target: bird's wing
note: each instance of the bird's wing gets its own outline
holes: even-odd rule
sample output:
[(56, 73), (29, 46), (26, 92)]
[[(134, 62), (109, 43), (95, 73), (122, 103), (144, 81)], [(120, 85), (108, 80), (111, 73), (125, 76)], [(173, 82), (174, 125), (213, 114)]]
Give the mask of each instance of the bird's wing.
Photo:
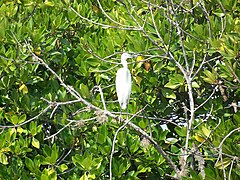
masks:
[(122, 81), (122, 76), (121, 78), (122, 74), (122, 69), (124, 68), (120, 68), (117, 72), (116, 79), (116, 83), (115, 81), (116, 85), (117, 95), (121, 94), (120, 93)]
[(130, 97), (132, 85), (131, 75), (129, 69), (127, 69), (126, 76), (127, 78), (126, 79), (127, 85), (126, 83), (127, 88), (128, 100)]
[(122, 109), (125, 109), (126, 107), (127, 106), (131, 91), (131, 76), (130, 71), (126, 68), (121, 68), (117, 71), (116, 80), (116, 87), (118, 99), (120, 105)]
[(120, 68), (117, 72), (116, 79), (116, 87), (117, 91), (126, 92), (132, 91), (131, 90), (131, 75), (129, 70), (124, 68)]

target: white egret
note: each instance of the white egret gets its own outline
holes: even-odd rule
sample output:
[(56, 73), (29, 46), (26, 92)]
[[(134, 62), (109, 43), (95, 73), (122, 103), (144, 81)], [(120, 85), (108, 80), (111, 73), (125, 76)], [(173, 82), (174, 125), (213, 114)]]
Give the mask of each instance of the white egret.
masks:
[[(131, 92), (131, 88), (132, 84), (130, 71), (129, 70), (127, 66), (127, 59), (129, 58), (136, 57), (124, 52), (121, 56), (121, 64), (124, 66), (118, 70), (116, 76), (116, 89), (119, 103), (121, 108), (121, 113), (122, 111), (122, 109), (126, 109), (128, 104)], [(113, 142), (112, 145), (112, 150), (110, 156), (110, 167), (109, 165), (110, 171), (110, 180), (112, 180), (112, 160), (114, 152), (114, 149), (116, 141), (117, 135), (120, 131), (122, 129), (126, 126), (129, 121), (128, 120), (128, 114), (127, 116), (127, 120), (117, 131), (114, 136)]]
[(127, 53), (123, 53), (121, 56), (121, 64), (124, 66), (117, 71), (116, 80), (116, 87), (118, 99), (118, 101), (120, 105), (121, 109), (126, 109), (128, 104), (131, 92), (132, 81), (131, 80), (131, 75), (127, 65), (127, 59), (130, 58), (135, 57)]

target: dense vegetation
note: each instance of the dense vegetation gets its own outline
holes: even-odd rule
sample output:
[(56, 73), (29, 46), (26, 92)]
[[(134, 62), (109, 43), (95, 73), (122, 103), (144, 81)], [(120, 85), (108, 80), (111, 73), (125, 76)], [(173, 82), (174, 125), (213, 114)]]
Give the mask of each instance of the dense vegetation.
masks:
[[(93, 0), (61, 0), (0, 0), (0, 9), (0, 179), (7, 179), (110, 179), (213, 179), (240, 179), (240, 60), (240, 2), (236, 0), (161, 0), (157, 1)], [(116, 71), (120, 66), (120, 57), (122, 52), (137, 54), (137, 58), (131, 60), (129, 67), (133, 79), (131, 99), (128, 108), (128, 117), (124, 111), (121, 117), (114, 84)]]

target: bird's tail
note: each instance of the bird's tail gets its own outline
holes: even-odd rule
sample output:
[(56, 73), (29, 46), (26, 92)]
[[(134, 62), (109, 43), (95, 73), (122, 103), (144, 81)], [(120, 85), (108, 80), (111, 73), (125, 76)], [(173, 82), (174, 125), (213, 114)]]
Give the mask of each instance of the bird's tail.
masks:
[(122, 103), (121, 105), (121, 109), (125, 110), (127, 107), (126, 103)]

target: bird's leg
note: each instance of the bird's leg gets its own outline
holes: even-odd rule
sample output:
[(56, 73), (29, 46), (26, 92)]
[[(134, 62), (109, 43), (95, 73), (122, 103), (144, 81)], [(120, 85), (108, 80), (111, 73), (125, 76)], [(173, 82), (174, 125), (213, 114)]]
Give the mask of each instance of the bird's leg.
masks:
[(148, 122), (149, 132), (150, 137), (152, 138), (152, 131), (150, 119), (149, 120), (148, 116), (145, 111), (143, 111), (143, 115), (147, 118)]
[(146, 114), (144, 110), (145, 115), (146, 115), (148, 121), (149, 131), (150, 136), (152, 139), (152, 131), (150, 119), (149, 119), (146, 111)]
[(128, 107), (127, 105), (126, 115), (126, 119), (128, 122)]
[(123, 118), (122, 115), (123, 117), (123, 112), (121, 106), (120, 109), (120, 114), (118, 120), (120, 121), (117, 121), (118, 126), (120, 124), (121, 124)]
[(122, 114), (122, 110), (120, 106), (120, 121), (121, 123)]
[(150, 120), (148, 118), (148, 123), (150, 134), (151, 139), (152, 137), (152, 130)]

